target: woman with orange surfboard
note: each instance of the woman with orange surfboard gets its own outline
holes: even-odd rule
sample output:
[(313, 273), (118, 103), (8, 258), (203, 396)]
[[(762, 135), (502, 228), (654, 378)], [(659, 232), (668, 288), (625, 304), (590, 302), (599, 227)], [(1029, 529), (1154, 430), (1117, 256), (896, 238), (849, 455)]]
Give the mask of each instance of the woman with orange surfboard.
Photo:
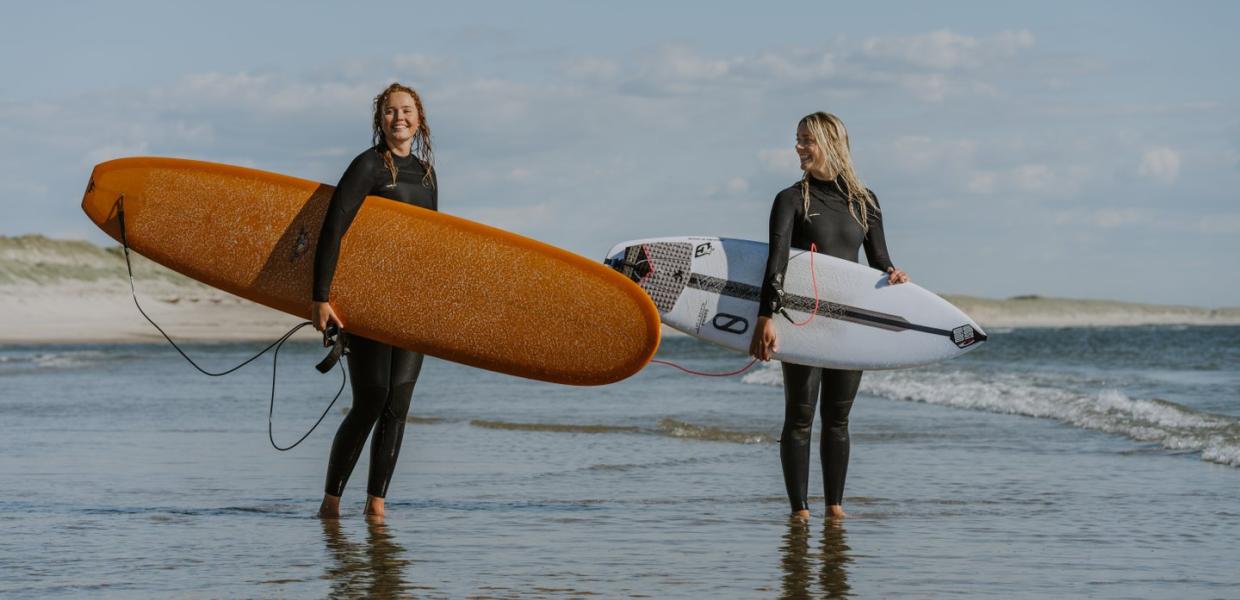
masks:
[[(430, 134), (420, 96), (411, 88), (394, 82), (374, 98), (373, 146), (358, 155), (344, 172), (334, 192), (321, 231), (315, 257), (312, 314), (313, 325), (321, 332), (333, 324), (343, 330), (346, 324), (333, 312), (330, 290), (343, 236), (369, 194), (437, 211), (438, 192)], [(324, 496), (318, 515), (325, 518), (338, 518), (341, 495), (371, 430), (373, 434), (365, 514), (370, 518), (383, 518), (386, 492), (399, 454), (406, 418), (424, 355), (354, 335), (349, 337), (348, 370), (352, 383), (353, 403), (335, 435), (329, 457)]]

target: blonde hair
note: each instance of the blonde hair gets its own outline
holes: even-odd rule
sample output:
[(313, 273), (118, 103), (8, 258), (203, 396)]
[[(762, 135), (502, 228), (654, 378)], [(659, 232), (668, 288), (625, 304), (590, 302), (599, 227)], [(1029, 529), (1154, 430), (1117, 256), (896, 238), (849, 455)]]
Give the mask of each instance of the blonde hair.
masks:
[(415, 90), (397, 82), (393, 82), (374, 98), (374, 105), (372, 142), (377, 152), (381, 154), (392, 177), (392, 182), (395, 186), (398, 170), (391, 156), (391, 150), (387, 143), (382, 128), (383, 114), (392, 93), (403, 92), (409, 94), (413, 99), (418, 115), (418, 127), (413, 139), (412, 154), (422, 163), (425, 173), (422, 181), (423, 185), (430, 187), (434, 185), (432, 174), (434, 167), (434, 157), (431, 142), (431, 132), (427, 123), (420, 96)]
[[(850, 213), (867, 233), (870, 211), (879, 211), (875, 201), (856, 173), (851, 158), (847, 131), (842, 121), (835, 115), (819, 111), (806, 116), (800, 120), (798, 127), (804, 126), (825, 156), (827, 171), (843, 181), (841, 192), (845, 194)], [(806, 170), (801, 181), (803, 196), (805, 220), (809, 220), (809, 174)]]

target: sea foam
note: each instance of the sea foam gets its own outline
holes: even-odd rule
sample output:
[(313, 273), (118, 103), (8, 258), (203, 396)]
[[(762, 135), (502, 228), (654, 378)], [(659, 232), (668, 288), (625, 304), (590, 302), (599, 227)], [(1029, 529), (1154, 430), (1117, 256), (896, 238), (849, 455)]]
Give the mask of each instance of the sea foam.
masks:
[[(1053, 377), (1011, 373), (983, 374), (964, 371), (934, 372), (912, 370), (888, 372), (869, 372), (863, 380), (861, 391), (879, 397), (997, 413), (1050, 419), (1086, 429), (1121, 435), (1134, 440), (1158, 444), (1170, 450), (1200, 452), (1203, 460), (1240, 468), (1240, 418), (1206, 413), (1162, 399), (1135, 399), (1114, 388), (1103, 388), (1089, 394), (1053, 386)], [(782, 386), (782, 378), (778, 368), (767, 367), (743, 377), (746, 384)]]

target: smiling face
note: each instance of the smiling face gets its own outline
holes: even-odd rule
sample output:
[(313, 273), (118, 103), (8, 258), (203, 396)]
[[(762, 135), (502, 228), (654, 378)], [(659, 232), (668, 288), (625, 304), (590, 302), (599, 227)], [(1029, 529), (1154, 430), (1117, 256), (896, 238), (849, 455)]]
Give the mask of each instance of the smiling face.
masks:
[(810, 131), (806, 124), (801, 123), (796, 130), (796, 144), (795, 149), (800, 161), (800, 168), (808, 173), (820, 175), (826, 171), (826, 158), (824, 150), (818, 143), (815, 137)]
[(418, 129), (420, 117), (414, 98), (408, 93), (401, 91), (397, 91), (390, 94), (383, 107), (381, 125), (384, 137), (389, 147), (399, 154), (404, 155), (409, 153), (412, 141)]

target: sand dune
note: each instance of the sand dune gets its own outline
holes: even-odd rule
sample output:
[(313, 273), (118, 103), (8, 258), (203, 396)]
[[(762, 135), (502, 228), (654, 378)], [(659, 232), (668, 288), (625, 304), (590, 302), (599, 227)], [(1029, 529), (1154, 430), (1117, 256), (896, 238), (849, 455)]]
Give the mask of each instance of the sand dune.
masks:
[[(162, 336), (139, 314), (131, 297), (127, 271), (120, 247), (103, 249), (88, 242), (52, 240), (41, 236), (0, 237), (0, 313), (3, 317), (0, 340), (9, 343), (141, 342), (162, 340)], [(137, 255), (132, 255), (138, 296), (146, 312), (176, 339), (209, 340), (274, 339), (302, 320), (234, 296), (189, 279)]]

